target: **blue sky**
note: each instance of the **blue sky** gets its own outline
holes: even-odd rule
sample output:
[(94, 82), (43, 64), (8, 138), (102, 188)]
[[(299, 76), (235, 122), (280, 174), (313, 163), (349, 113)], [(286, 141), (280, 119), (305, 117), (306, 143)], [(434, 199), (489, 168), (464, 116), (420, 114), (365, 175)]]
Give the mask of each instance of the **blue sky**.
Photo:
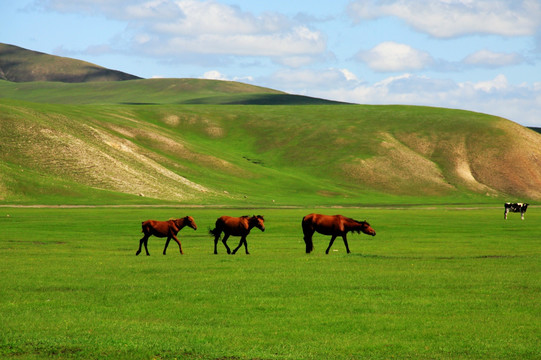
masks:
[(337, 0), (333, 1), (279, 0), (265, 1), (247, 0), (3, 0), (0, 42), (56, 55), (76, 58), (143, 77), (206, 78), (240, 81), (293, 93), (363, 104), (409, 104), (464, 109), (501, 116), (526, 126), (541, 126), (541, 0)]

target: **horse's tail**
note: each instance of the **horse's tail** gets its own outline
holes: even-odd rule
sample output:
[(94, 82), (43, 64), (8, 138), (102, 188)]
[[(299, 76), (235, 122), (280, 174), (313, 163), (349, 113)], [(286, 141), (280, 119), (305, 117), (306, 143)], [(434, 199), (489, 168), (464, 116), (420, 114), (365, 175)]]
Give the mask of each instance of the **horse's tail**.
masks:
[(148, 219), (147, 221), (143, 221), (141, 224), (141, 232), (145, 234), (145, 235), (149, 232), (148, 229)]
[(209, 228), (209, 234), (214, 237), (219, 239), (221, 235), (222, 231), (217, 227), (214, 229)]
[(312, 252), (314, 248), (312, 239), (313, 233), (314, 232), (312, 228), (310, 223), (307, 221), (307, 217), (304, 217), (302, 221), (302, 227), (304, 235), (304, 241), (306, 245), (306, 253), (310, 253)]

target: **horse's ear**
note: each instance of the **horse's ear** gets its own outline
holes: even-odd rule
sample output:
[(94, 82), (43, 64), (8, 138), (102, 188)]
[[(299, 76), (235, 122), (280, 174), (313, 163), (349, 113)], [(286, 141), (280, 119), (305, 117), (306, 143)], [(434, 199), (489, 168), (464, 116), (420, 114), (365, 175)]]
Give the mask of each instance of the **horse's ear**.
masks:
[(257, 217), (263, 220), (264, 220), (264, 217), (261, 215), (257, 215)]

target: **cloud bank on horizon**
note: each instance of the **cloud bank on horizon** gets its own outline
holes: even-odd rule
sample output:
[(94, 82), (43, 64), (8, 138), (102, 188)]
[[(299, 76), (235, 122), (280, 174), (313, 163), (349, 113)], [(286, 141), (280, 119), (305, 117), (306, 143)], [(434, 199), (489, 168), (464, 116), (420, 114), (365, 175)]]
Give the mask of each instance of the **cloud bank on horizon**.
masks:
[(193, 77), (241, 81), (293, 93), (363, 104), (403, 104), (437, 106), (477, 111), (501, 116), (527, 126), (541, 126), (541, 0), (441, 0), (427, 1), (405, 0), (342, 0), (321, 4), (312, 1), (184, 0), (28, 0), (9, 5), (7, 21), (0, 27), (10, 27), (10, 32), (3, 31), (0, 41), (40, 51), (77, 58), (144, 77)]

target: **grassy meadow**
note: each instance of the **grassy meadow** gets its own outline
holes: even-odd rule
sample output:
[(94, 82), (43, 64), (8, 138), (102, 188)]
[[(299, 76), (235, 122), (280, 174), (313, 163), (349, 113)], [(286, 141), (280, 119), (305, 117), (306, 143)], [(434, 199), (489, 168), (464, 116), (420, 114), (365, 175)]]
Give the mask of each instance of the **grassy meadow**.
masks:
[[(144, 79), (80, 83), (0, 81), (0, 359), (292, 359), (541, 359), (541, 215), (536, 206), (530, 206), (524, 222), (514, 213), (504, 222), (502, 201), (534, 202), (541, 199), (541, 135), (510, 121), (493, 116), (465, 111), (427, 107), (352, 105), (294, 95), (241, 83), (192, 79)], [(339, 238), (328, 255), (324, 255), (330, 237), (314, 235), (315, 253), (304, 254), (301, 218), (312, 211), (370, 221), (378, 236), (349, 234), (350, 255)], [(220, 215), (265, 215), (266, 231), (253, 230), (248, 239), (250, 254), (227, 255), (221, 242), (216, 256), (208, 231)], [(135, 256), (141, 236), (141, 222), (147, 219), (163, 220), (191, 214), (200, 228), (180, 231), (185, 255), (180, 255), (175, 242), (170, 243), (167, 256), (162, 255), (165, 239), (149, 239), (150, 256)], [(18, 49), (26, 64), (10, 61), (3, 68), (7, 75), (33, 70), (22, 79), (50, 79), (61, 67), (74, 82), (87, 65)], [(231, 238), (228, 245), (236, 247), (239, 238)]]
[[(541, 215), (536, 207), (529, 209), (523, 222), (517, 213), (503, 221), (503, 207), (420, 207), (248, 209), (230, 208), (135, 207), (23, 208), (0, 207), (0, 289), (0, 358), (16, 359), (71, 358), (132, 359), (537, 359), (541, 358), (541, 276)], [(300, 220), (308, 212), (336, 213), (371, 222), (378, 236), (349, 234), (351, 254), (347, 255), (342, 241), (337, 239), (329, 255), (323, 254), (329, 237), (314, 235), (315, 253), (305, 255)], [(236, 256), (227, 255), (221, 242), (216, 256), (208, 230), (218, 216), (225, 214), (237, 216), (254, 213), (265, 215), (267, 230), (263, 233), (256, 229), (248, 236), (249, 256), (241, 249)], [(139, 222), (151, 218), (160, 220), (192, 214), (199, 230), (184, 229), (179, 233), (185, 255), (180, 256), (176, 243), (171, 242), (166, 256), (162, 255), (164, 239), (149, 239), (150, 256), (134, 256), (141, 236)], [(239, 244), (236, 238), (229, 239), (230, 246)]]

